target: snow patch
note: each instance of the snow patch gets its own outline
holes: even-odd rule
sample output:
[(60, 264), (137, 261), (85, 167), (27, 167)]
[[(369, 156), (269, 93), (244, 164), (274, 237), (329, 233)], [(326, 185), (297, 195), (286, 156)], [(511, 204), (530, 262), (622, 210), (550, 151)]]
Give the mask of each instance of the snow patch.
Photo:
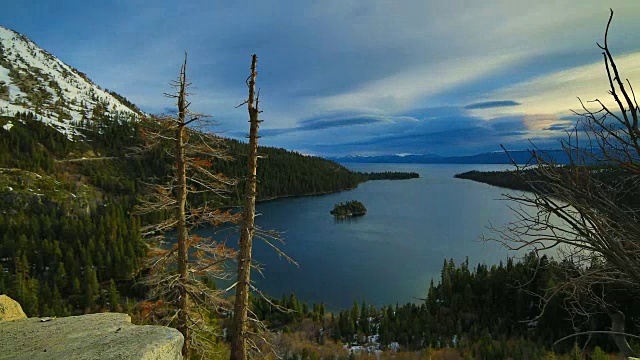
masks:
[[(9, 76), (10, 70), (0, 66), (0, 81), (4, 81), (9, 87), (9, 100), (0, 100), (0, 115), (13, 115), (19, 112), (27, 112), (37, 115), (37, 119), (46, 123), (66, 135), (71, 140), (80, 133), (76, 129), (76, 124), (91, 114), (97, 106), (102, 105), (109, 115), (127, 119), (136, 119), (140, 116), (113, 96), (93, 83), (51, 54), (40, 48), (25, 36), (6, 28), (0, 26), (0, 45), (3, 49), (4, 57), (15, 71), (35, 77), (38, 83), (35, 88), (45, 91), (51, 95), (44, 105), (36, 107), (18, 87)], [(71, 119), (62, 120), (59, 115), (49, 109), (58, 101), (65, 103), (63, 109)]]
[(10, 121), (2, 127), (4, 128), (2, 129), (6, 129), (4, 130), (8, 131), (14, 126)]

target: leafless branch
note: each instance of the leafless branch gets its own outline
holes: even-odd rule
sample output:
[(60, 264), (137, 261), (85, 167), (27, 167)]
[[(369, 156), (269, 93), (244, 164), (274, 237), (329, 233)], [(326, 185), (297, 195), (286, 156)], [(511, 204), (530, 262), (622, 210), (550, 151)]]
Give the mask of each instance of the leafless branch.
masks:
[[(528, 185), (530, 192), (519, 195), (510, 194), (504, 197), (516, 205), (511, 207), (517, 219), (501, 229), (493, 228), (495, 236), (484, 240), (496, 241), (512, 250), (550, 251), (561, 259), (555, 265), (563, 276), (544, 294), (540, 294), (542, 313), (552, 298), (561, 296), (574, 321), (579, 317), (589, 317), (602, 312), (609, 314), (614, 326), (621, 326), (622, 331), (598, 331), (580, 332), (558, 340), (560, 342), (575, 336), (603, 333), (636, 337), (636, 335), (624, 334), (624, 322), (617, 319), (622, 314), (618, 308), (620, 304), (612, 303), (608, 297), (606, 289), (617, 288), (635, 292), (640, 286), (640, 202), (640, 169), (638, 162), (640, 155), (638, 120), (639, 110), (631, 82), (627, 80), (628, 90), (623, 82), (614, 59), (609, 49), (607, 37), (613, 16), (612, 10), (605, 31), (604, 46), (597, 44), (603, 51), (603, 60), (607, 75), (610, 95), (618, 107), (614, 111), (598, 99), (585, 103), (578, 97), (582, 111), (573, 113), (582, 117), (572, 132), (567, 132), (568, 140), (562, 141), (562, 148), (570, 160), (569, 165), (560, 165), (550, 161), (543, 151), (536, 149), (531, 152), (533, 160), (532, 166), (521, 166), (513, 162), (523, 182)], [(617, 345), (627, 357), (633, 353), (623, 337), (614, 336)], [(594, 109), (588, 108), (594, 104), (598, 107)]]

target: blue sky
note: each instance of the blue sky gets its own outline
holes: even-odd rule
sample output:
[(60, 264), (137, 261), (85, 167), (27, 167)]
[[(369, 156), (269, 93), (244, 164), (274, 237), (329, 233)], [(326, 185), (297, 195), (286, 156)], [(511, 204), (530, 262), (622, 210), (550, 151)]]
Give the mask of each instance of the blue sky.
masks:
[(258, 53), (263, 120), (261, 143), (318, 155), (365, 155), (399, 153), (461, 155), (500, 150), (499, 143), (516, 150), (529, 147), (529, 140), (542, 147), (557, 148), (566, 128), (572, 126), (571, 109), (579, 108), (578, 96), (586, 100), (607, 98), (607, 85), (600, 52), (594, 42), (602, 40), (610, 6), (616, 13), (610, 34), (610, 45), (625, 78), (640, 82), (640, 3), (636, 0), (437, 0), (396, 0), (198, 1), (128, 0), (106, 1), (61, 1), (23, 0), (3, 3), (0, 24), (24, 34), (42, 47), (90, 76), (97, 84), (121, 94), (148, 112), (159, 113), (173, 104), (162, 96), (177, 75), (184, 50), (189, 52), (189, 74), (193, 83), (192, 110), (211, 114), (221, 124), (214, 130), (239, 139), (248, 129), (246, 109), (234, 107), (246, 98), (245, 82), (252, 53)]

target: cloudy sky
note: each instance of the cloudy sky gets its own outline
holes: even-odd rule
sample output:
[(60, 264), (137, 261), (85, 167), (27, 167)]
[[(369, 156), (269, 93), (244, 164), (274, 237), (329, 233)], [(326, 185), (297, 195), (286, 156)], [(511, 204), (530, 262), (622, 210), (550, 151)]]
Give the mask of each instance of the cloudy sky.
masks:
[(246, 110), (234, 108), (246, 98), (246, 80), (252, 52), (258, 54), (263, 120), (262, 143), (319, 155), (418, 153), (422, 154), (459, 155), (498, 150), (501, 143), (512, 149), (526, 149), (530, 141), (544, 148), (558, 148), (558, 140), (574, 120), (569, 109), (579, 109), (578, 96), (585, 100), (606, 99), (607, 84), (601, 54), (595, 43), (602, 40), (610, 8), (616, 12), (610, 33), (609, 43), (625, 78), (640, 83), (640, 0), (317, 0), (263, 1), (227, 0), (170, 1), (161, 0), (63, 1), (22, 0), (3, 3), (0, 24), (25, 34), (40, 46), (89, 75), (96, 83), (123, 95), (149, 113), (159, 113), (172, 106), (171, 100), (162, 96), (177, 75), (184, 50), (189, 52), (189, 74), (194, 85), (193, 110), (211, 114), (220, 122), (216, 130), (230, 137), (242, 138), (248, 128)]

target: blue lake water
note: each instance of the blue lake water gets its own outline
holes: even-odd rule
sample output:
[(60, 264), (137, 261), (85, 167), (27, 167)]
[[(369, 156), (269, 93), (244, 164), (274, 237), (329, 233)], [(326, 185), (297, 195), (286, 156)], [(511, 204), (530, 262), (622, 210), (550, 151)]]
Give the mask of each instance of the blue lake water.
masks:
[[(369, 181), (352, 190), (320, 196), (281, 199), (258, 204), (256, 222), (261, 228), (282, 231), (286, 242), (281, 248), (300, 264), (296, 266), (279, 257), (269, 246), (254, 240), (254, 258), (264, 265), (264, 279), (257, 272), (252, 275), (263, 292), (276, 298), (294, 291), (299, 299), (309, 302), (323, 302), (332, 310), (350, 307), (354, 301), (366, 301), (377, 306), (413, 301), (425, 297), (430, 280), (438, 280), (444, 259), (453, 258), (458, 264), (468, 256), (471, 267), (480, 262), (493, 264), (506, 259), (507, 251), (494, 243), (484, 243), (478, 240), (482, 234), (489, 235), (488, 224), (499, 226), (515, 219), (502, 195), (513, 191), (470, 181), (452, 178), (454, 174), (470, 170), (504, 170), (508, 165), (437, 165), (415, 164), (347, 164), (349, 168), (358, 171), (413, 171), (421, 174), (419, 179), (387, 181)], [(365, 216), (338, 222), (329, 213), (335, 204), (353, 199), (363, 202), (369, 211)], [(238, 240), (229, 239), (229, 246)]]

